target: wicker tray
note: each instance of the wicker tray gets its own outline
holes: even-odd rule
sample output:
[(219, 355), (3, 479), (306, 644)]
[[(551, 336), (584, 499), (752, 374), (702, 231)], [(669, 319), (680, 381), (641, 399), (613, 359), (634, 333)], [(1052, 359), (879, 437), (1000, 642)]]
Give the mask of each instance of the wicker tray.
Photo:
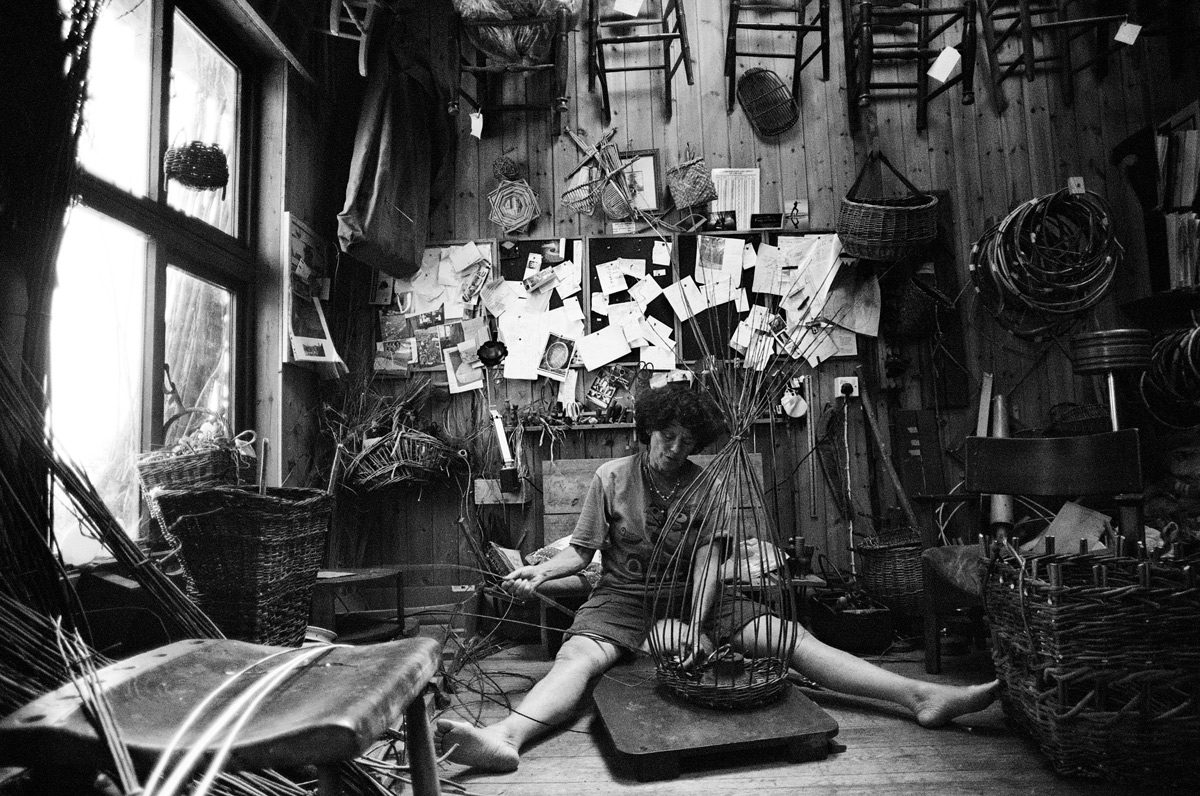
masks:
[(228, 637), (263, 644), (297, 646), (302, 642), (311, 607), (312, 592), (325, 550), (326, 535), (332, 508), (332, 496), (320, 490), (273, 488), (260, 495), (254, 488), (218, 486), (205, 488), (151, 490), (177, 540), (190, 594)]
[(1146, 563), (1133, 559), (1086, 555), (1045, 557), (1021, 565), (1010, 559), (992, 561), (985, 586), (985, 609), (991, 628), (994, 660), (1004, 708), (1011, 721), (1034, 738), (1059, 773), (1139, 781), (1166, 779), (1181, 784), (1200, 774), (1200, 757), (1190, 752), (1200, 741), (1200, 591), (1182, 563)]

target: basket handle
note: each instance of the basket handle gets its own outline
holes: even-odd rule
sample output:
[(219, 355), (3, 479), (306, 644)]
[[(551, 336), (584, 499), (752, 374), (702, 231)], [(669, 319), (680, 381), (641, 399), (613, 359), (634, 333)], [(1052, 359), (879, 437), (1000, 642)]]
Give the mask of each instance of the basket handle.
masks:
[(856, 193), (865, 175), (867, 168), (873, 163), (877, 161), (885, 165), (913, 195), (925, 195), (918, 189), (890, 163), (889, 159), (879, 149), (872, 149), (860, 169), (854, 182), (846, 194), (847, 198), (853, 199), (857, 198)]
[(163, 425), (163, 434), (165, 438), (169, 429), (174, 423), (183, 418), (195, 414), (204, 415), (220, 423), (224, 431), (227, 438), (233, 438), (230, 427), (224, 416), (206, 409), (195, 407), (191, 407), (183, 410), (171, 416)]

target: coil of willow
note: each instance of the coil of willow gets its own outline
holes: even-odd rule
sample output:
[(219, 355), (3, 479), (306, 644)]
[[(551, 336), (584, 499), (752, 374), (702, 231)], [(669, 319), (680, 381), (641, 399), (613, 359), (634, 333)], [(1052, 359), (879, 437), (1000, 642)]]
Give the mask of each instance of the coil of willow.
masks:
[(1093, 193), (1072, 194), (1064, 190), (1029, 200), (1016, 208), (972, 245), (970, 268), (972, 281), (985, 306), (1001, 326), (1020, 338), (1033, 339), (1066, 331), (1085, 312), (1096, 305), (1109, 291), (1124, 251), (1114, 234), (1106, 204)]
[(1200, 425), (1200, 326), (1168, 332), (1158, 339), (1152, 348), (1150, 368), (1143, 374), (1140, 384), (1142, 400), (1150, 414), (1162, 424), (1177, 428), (1188, 428)]

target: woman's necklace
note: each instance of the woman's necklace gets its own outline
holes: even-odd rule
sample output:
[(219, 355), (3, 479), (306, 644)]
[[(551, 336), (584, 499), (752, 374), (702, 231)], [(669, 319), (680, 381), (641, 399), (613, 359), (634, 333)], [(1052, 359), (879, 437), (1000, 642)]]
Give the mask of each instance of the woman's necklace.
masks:
[(672, 501), (680, 487), (682, 478), (676, 478), (676, 479), (669, 493), (665, 494), (660, 490), (655, 482), (653, 472), (644, 458), (642, 464), (645, 479), (651, 490), (665, 505), (670, 506)]

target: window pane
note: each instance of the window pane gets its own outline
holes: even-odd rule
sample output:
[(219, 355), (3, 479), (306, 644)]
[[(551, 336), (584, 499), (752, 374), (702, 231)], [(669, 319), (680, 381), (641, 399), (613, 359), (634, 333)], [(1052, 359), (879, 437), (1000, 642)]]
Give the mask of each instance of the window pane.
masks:
[(88, 98), (83, 111), (84, 122), (77, 159), (93, 174), (138, 196), (145, 196), (148, 192), (150, 173), (148, 157), (151, 127), (151, 47), (153, 40), (151, 28), (151, 3), (140, 0), (112, 0), (102, 10), (95, 27), (88, 78)]
[[(140, 448), (143, 399), (143, 312), (147, 250), (147, 241), (141, 234), (83, 206), (72, 209), (57, 263), (57, 285), (53, 295), (50, 346), (51, 427), (64, 448), (84, 469), (111, 511), (133, 538), (137, 536), (139, 505), (135, 460)], [(55, 512), (55, 533), (68, 563), (87, 562), (102, 550), (98, 542), (84, 537), (72, 515), (61, 509)]]
[(165, 442), (171, 444), (218, 416), (231, 426), (230, 408), (232, 381), (233, 300), (229, 291), (195, 277), (171, 265), (167, 271), (167, 289), (165, 318), (166, 338), (166, 362), (173, 387), (164, 404), (164, 423), (179, 415), (166, 429)]
[(230, 176), (226, 190), (198, 190), (186, 187), (175, 180), (169, 180), (167, 196), (169, 205), (232, 235), (236, 235), (237, 181), (240, 76), (236, 67), (180, 13), (176, 11), (168, 119), (168, 136), (172, 146), (180, 146), (196, 140), (206, 145), (215, 144), (226, 154)]

